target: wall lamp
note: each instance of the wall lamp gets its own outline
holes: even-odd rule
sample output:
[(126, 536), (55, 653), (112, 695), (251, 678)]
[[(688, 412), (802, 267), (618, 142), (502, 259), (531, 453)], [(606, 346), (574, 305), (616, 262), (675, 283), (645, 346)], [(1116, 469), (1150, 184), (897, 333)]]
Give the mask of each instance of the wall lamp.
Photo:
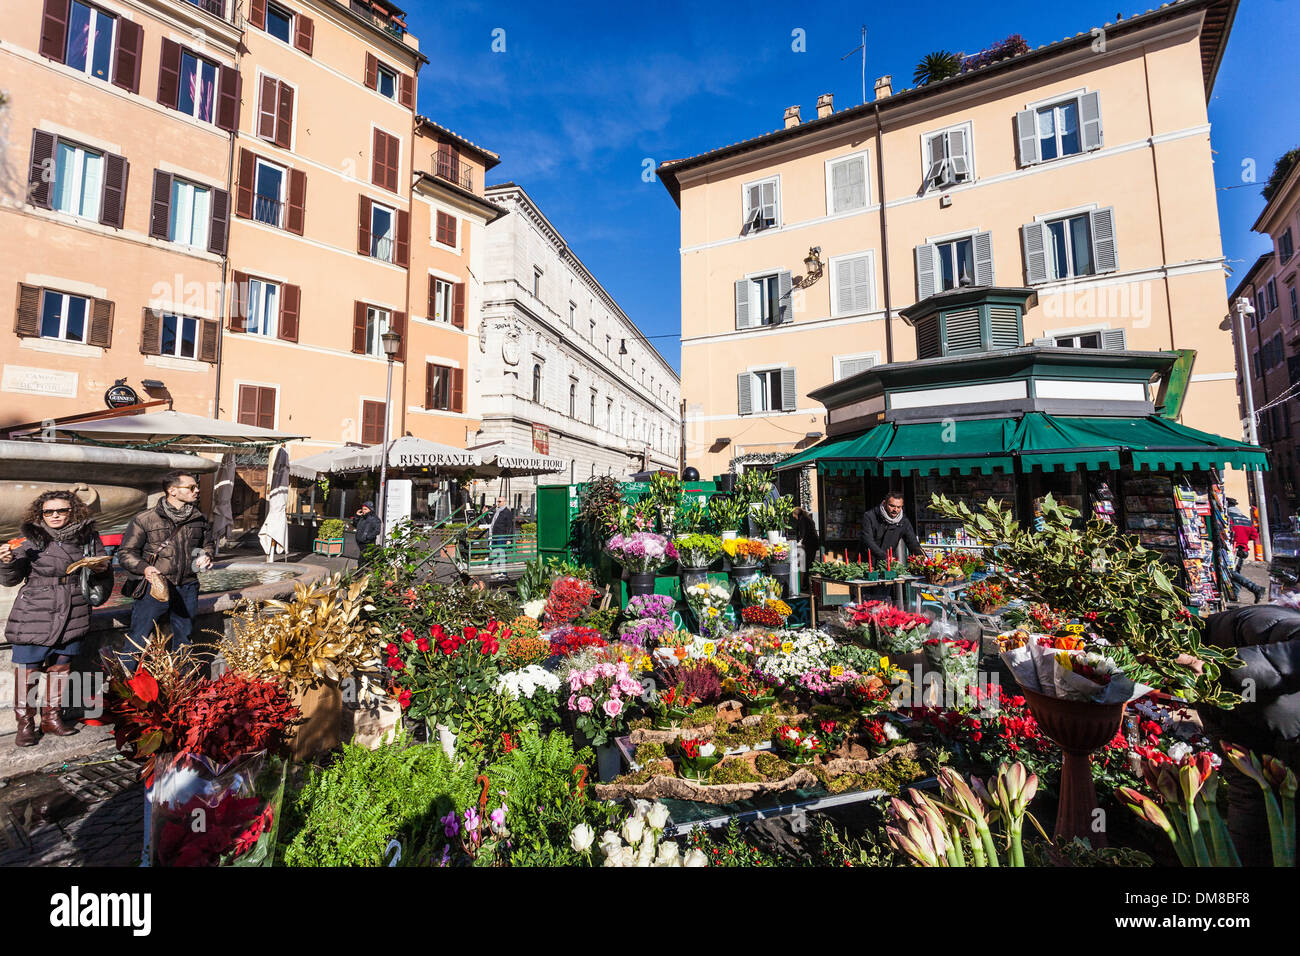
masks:
[(821, 247), (810, 247), (809, 252), (803, 261), (807, 272), (804, 276), (795, 277), (792, 284), (801, 288), (806, 288), (814, 283), (824, 275), (824, 265), (821, 259)]

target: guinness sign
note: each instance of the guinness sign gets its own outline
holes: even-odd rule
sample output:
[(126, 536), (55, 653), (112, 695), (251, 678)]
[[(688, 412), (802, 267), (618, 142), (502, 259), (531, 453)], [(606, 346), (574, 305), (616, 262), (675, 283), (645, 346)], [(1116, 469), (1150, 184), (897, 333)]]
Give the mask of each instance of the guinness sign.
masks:
[(107, 407), (115, 409), (139, 404), (138, 394), (129, 386), (125, 384), (125, 380), (120, 380), (105, 392), (104, 399)]

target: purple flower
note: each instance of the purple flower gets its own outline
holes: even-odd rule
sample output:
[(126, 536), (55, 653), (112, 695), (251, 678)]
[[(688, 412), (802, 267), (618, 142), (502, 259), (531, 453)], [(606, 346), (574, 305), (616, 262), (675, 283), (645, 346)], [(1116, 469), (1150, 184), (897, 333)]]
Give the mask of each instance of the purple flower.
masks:
[(444, 827), (444, 831), (447, 837), (454, 838), (459, 831), (459, 822), (455, 811), (453, 810), (440, 819)]

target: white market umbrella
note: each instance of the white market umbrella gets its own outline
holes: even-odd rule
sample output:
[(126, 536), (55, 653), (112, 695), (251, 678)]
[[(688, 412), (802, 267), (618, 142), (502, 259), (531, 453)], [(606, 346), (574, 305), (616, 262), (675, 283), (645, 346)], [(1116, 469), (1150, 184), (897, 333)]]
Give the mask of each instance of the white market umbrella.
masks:
[(290, 474), (294, 477), (314, 481), (325, 475), (335, 473), (337, 470), (336, 463), (362, 449), (356, 446), (343, 446), (294, 460), (290, 465)]
[[(448, 470), (470, 470), (479, 468), (482, 464), (482, 458), (477, 452), (440, 444), (412, 436), (401, 436), (389, 442), (388, 467), (394, 469), (426, 468)], [(340, 471), (379, 470), (385, 447), (381, 444), (353, 450), (351, 454), (336, 459), (331, 470)]]
[(276, 444), (309, 436), (173, 411), (162, 411), (57, 426), (56, 437), (84, 438), (89, 440), (119, 444), (146, 444), (153, 448), (181, 448), (188, 451), (226, 452), (233, 446)]
[(226, 453), (223, 458), (215, 480), (213, 502), (213, 534), (218, 546), (222, 545), (233, 529), (233, 520), (232, 499), (236, 474), (235, 457), (234, 453)]
[(277, 550), (287, 553), (287, 538), (288, 534), (287, 507), (289, 476), (289, 462), (287, 450), (282, 446), (276, 450), (271, 459), (272, 464), (268, 471), (269, 482), (267, 490), (268, 510), (267, 515), (259, 531), (258, 536), (262, 549), (268, 554), (268, 562), (273, 561)]
[(559, 473), (568, 470), (570, 466), (567, 460), (540, 454), (534, 450), (501, 442), (476, 446), (472, 450), (482, 455), (483, 465), (478, 474), (490, 477), (516, 477)]

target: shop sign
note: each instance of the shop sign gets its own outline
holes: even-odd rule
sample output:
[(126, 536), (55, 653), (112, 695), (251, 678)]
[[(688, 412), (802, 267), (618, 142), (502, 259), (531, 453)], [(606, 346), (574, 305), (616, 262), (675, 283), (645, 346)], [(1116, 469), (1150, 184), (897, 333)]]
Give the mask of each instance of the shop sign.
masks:
[(74, 372), (6, 364), (0, 377), (0, 391), (31, 394), (49, 397), (77, 398), (78, 373)]
[(119, 408), (139, 404), (138, 394), (129, 386), (121, 383), (112, 386), (105, 393), (104, 398), (106, 405), (110, 408)]
[(536, 424), (532, 424), (532, 442), (533, 450), (542, 455), (549, 456), (549, 427), (544, 425)]

